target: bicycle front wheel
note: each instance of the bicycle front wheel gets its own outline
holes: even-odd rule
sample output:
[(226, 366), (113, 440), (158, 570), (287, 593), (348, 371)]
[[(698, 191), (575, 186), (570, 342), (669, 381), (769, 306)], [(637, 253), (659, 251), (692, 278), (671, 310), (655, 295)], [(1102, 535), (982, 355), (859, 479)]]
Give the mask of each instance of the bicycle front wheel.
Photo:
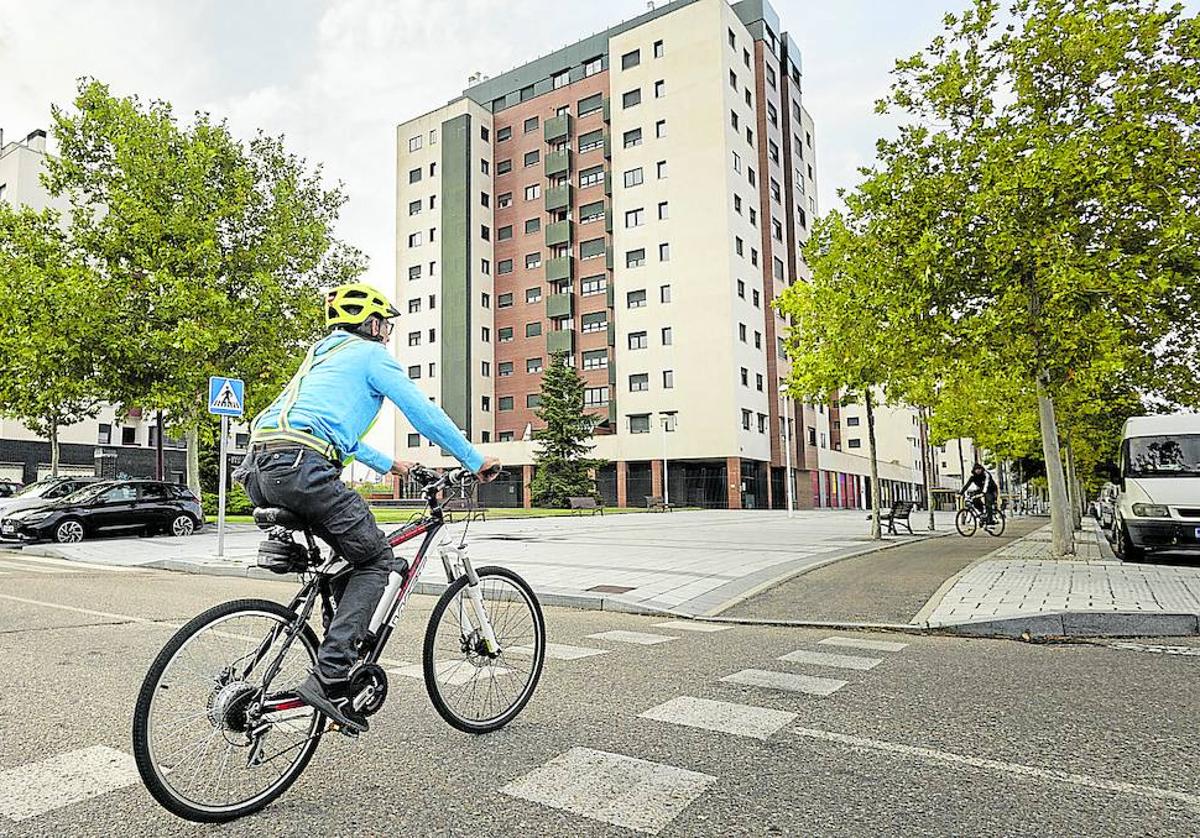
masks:
[(977, 520), (975, 516), (969, 509), (963, 508), (957, 514), (955, 520), (955, 525), (959, 534), (964, 537), (970, 537), (975, 534), (977, 527)]
[(483, 607), (497, 641), (499, 651), (489, 652), (481, 632), (481, 623), (470, 595), (466, 576), (451, 583), (433, 608), (424, 643), (423, 660), (425, 685), (435, 709), (451, 726), (468, 733), (489, 733), (509, 723), (527, 704), (538, 684), (545, 657), (545, 624), (539, 602), (529, 585), (517, 574), (503, 567), (489, 566), (477, 570)]
[(324, 716), (304, 705), (262, 713), (264, 672), (282, 653), (281, 666), (268, 687), (271, 693), (294, 685), (315, 663), (318, 643), (312, 628), (306, 625), (284, 651), (284, 638), (298, 616), (278, 603), (265, 600), (238, 600), (217, 605), (187, 623), (171, 638), (150, 667), (139, 693), (133, 719), (133, 748), (139, 773), (154, 798), (172, 814), (197, 822), (224, 822), (260, 810), (286, 791), (304, 769), (318, 745)]

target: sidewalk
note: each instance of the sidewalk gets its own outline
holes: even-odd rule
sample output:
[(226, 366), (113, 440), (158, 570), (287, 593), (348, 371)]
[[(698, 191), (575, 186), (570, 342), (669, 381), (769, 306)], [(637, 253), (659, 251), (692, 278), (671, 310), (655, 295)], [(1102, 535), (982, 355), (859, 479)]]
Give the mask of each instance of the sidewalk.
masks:
[(1095, 522), (1088, 519), (1083, 532), (1077, 534), (1077, 556), (1056, 561), (1049, 556), (1050, 534), (1048, 525), (999, 550), (965, 569), (934, 596), (913, 621), (931, 628), (952, 628), (957, 633), (1012, 636), (1183, 635), (1200, 633), (1200, 567), (1145, 564), (1128, 564), (1117, 561)]
[[(599, 609), (701, 616), (718, 613), (734, 603), (807, 570), (849, 557), (928, 538), (927, 534), (888, 537), (883, 543), (870, 541), (866, 514), (858, 511), (801, 511), (791, 520), (783, 512), (711, 510), (657, 514), (515, 519), (471, 523), (467, 534), (475, 567), (493, 563), (510, 567), (527, 579), (545, 603)], [(264, 535), (249, 525), (232, 525), (226, 533), (224, 558), (216, 557), (216, 533), (209, 531), (187, 538), (103, 539), (72, 545), (38, 545), (25, 548), (28, 553), (92, 562), (234, 576), (281, 579), (255, 566), (257, 544)], [(445, 587), (444, 572), (434, 555), (418, 581), (417, 592), (438, 593)], [(939, 517), (942, 534), (953, 528), (948, 513)], [(417, 545), (414, 541), (396, 552), (411, 559)], [(445, 530), (456, 539), (464, 526), (458, 522)]]

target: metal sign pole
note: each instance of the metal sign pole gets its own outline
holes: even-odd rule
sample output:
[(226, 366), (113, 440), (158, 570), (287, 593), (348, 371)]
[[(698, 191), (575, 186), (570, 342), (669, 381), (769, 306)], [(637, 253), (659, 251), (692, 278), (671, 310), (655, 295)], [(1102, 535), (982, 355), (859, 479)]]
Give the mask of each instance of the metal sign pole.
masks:
[(227, 416), (222, 415), (220, 425), (219, 464), (218, 543), (217, 556), (223, 557), (225, 522), (226, 491), (227, 477), (227, 451), (226, 447), (228, 434), (228, 424), (229, 420)]

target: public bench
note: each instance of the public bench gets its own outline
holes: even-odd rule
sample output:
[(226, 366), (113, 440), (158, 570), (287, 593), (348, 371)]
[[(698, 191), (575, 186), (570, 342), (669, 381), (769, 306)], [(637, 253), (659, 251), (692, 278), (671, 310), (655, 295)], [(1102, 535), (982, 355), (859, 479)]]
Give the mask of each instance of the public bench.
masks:
[(886, 523), (888, 534), (898, 534), (896, 527), (897, 522), (904, 525), (909, 534), (913, 534), (910, 522), (911, 513), (916, 505), (910, 501), (895, 501), (889, 510), (880, 510), (880, 524)]
[(594, 497), (588, 496), (582, 497), (568, 497), (569, 505), (569, 509), (580, 515), (589, 510), (592, 515), (598, 514), (603, 515), (603, 507), (600, 506)]
[(672, 511), (672, 505), (666, 502), (662, 496), (645, 496), (646, 506), (649, 511), (660, 512), (667, 512)]

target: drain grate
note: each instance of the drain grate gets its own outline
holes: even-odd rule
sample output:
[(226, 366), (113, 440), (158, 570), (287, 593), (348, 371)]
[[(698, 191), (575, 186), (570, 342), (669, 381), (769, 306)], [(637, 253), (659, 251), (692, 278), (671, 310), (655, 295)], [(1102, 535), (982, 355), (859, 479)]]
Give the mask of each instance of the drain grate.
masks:
[(628, 586), (606, 585), (599, 585), (586, 589), (588, 592), (594, 592), (616, 594), (621, 594), (626, 593), (636, 588)]

